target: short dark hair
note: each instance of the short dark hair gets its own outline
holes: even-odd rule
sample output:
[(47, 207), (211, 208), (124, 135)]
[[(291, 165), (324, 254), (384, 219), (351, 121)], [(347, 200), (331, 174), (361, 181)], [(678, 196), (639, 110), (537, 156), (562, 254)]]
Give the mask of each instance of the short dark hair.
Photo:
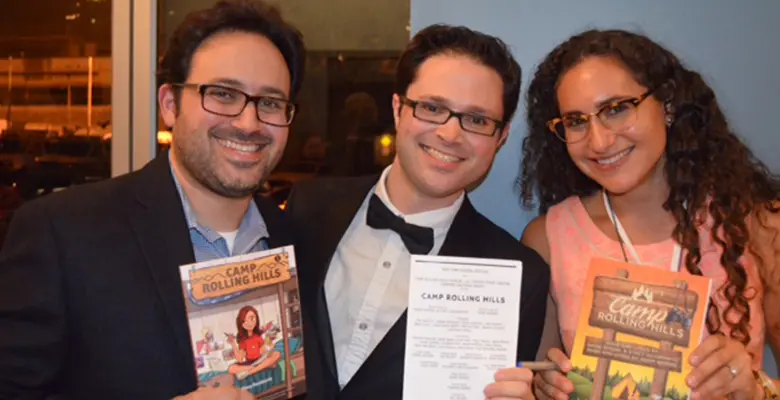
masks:
[(158, 78), (161, 83), (182, 83), (189, 77), (193, 54), (204, 41), (218, 33), (235, 31), (259, 34), (269, 39), (279, 50), (283, 56), (290, 72), (291, 80), (291, 97), (295, 97), (301, 86), (304, 75), (306, 53), (301, 32), (284, 20), (278, 8), (263, 1), (255, 0), (221, 0), (211, 7), (190, 13), (173, 33), (160, 63)]
[(497, 72), (501, 76), (503, 83), (503, 98), (504, 114), (502, 120), (506, 122), (510, 121), (513, 117), (518, 105), (522, 75), (521, 67), (515, 59), (508, 47), (501, 39), (461, 26), (454, 26), (442, 24), (435, 24), (420, 30), (411, 40), (401, 55), (396, 70), (396, 94), (405, 95), (409, 86), (415, 79), (420, 66), (429, 58), (436, 55), (449, 53), (462, 55), (472, 58)]

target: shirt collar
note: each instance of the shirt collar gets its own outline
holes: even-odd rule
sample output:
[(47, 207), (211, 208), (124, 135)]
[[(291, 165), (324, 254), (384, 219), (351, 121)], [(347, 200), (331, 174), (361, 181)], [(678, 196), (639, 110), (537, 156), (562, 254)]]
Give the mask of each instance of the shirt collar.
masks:
[[(268, 229), (257, 207), (256, 201), (250, 201), (249, 206), (242, 219), (236, 237), (236, 242), (238, 245), (240, 237), (242, 243), (250, 242), (250, 247), (260, 240), (269, 237)], [(195, 212), (192, 208), (187, 196), (182, 187), (174, 170), (173, 165), (172, 154), (169, 150), (168, 154), (171, 171), (175, 185), (180, 197), (187, 225), (190, 230), (196, 230), (210, 242), (214, 242), (222, 237), (217, 232), (199, 223)]]
[(436, 230), (445, 230), (450, 226), (461, 206), (465, 197), (465, 191), (462, 191), (459, 197), (449, 206), (433, 210), (417, 213), (405, 215), (398, 210), (392, 203), (387, 192), (386, 183), (387, 177), (392, 166), (392, 164), (384, 169), (375, 188), (375, 192), (380, 199), (394, 214), (403, 218), (407, 222), (414, 225), (430, 227)]

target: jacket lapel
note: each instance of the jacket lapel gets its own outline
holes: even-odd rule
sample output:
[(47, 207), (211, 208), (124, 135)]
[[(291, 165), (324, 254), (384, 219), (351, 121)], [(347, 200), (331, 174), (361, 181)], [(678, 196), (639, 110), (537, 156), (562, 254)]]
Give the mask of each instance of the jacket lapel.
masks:
[(331, 379), (336, 380), (338, 375), (328, 308), (326, 301), (324, 282), (333, 257), (340, 242), (369, 192), (378, 180), (379, 176), (358, 177), (348, 181), (337, 180), (329, 182), (334, 187), (326, 187), (321, 194), (327, 196), (337, 197), (336, 207), (321, 211), (321, 221), (312, 221), (312, 225), (316, 227), (315, 243), (312, 247), (315, 273), (313, 282), (316, 303), (314, 316), (317, 333), (325, 362), (331, 374)]
[(367, 177), (361, 177), (340, 186), (334, 186), (346, 181), (328, 182), (335, 185), (323, 191), (323, 195), (337, 197), (336, 206), (321, 212), (322, 220), (313, 222), (318, 229), (316, 253), (314, 259), (318, 261), (316, 280), (318, 287), (322, 287), (328, 271), (332, 258), (335, 253), (340, 242), (369, 192), (378, 180), (379, 176), (371, 176)]
[[(172, 176), (167, 152), (161, 154), (130, 179), (134, 179), (131, 195), (133, 199), (128, 217), (156, 288), (167, 318), (171, 325), (171, 331), (184, 362), (190, 370), (195, 371), (183, 290), (179, 270), (180, 265), (190, 264), (195, 262), (192, 244), (181, 201)], [(273, 248), (293, 243), (291, 233), (280, 210), (268, 200), (258, 196), (254, 199), (271, 235), (268, 239), (269, 247)]]
[(182, 285), (179, 273), (179, 266), (192, 263), (195, 259), (181, 202), (171, 174), (167, 153), (159, 156), (131, 178), (135, 180), (133, 190), (134, 199), (128, 217), (138, 243), (156, 287), (180, 354), (185, 365), (195, 371)]
[(475, 225), (473, 222), (477, 214), (467, 195), (454, 219), (438, 255), (444, 256), (467, 257), (479, 257), (481, 254), (476, 253), (479, 249), (475, 246), (475, 241), (471, 239), (480, 233), (474, 231)]
[(285, 218), (281, 210), (271, 201), (260, 196), (255, 196), (254, 200), (265, 223), (269, 234), (268, 245), (270, 249), (293, 244), (293, 236), (290, 227)]

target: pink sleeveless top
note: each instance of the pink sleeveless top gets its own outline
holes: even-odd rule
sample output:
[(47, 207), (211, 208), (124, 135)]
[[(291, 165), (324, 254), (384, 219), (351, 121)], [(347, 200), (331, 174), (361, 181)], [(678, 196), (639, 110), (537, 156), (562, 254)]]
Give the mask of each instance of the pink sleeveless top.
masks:
[[(625, 261), (619, 242), (607, 237), (590, 218), (579, 197), (574, 196), (551, 208), (546, 217), (546, 235), (549, 243), (552, 284), (551, 292), (557, 306), (558, 316), (563, 343), (567, 354), (571, 354), (579, 312), (584, 283), (591, 258), (596, 257)], [(760, 278), (752, 258), (745, 256), (742, 260), (748, 274), (748, 287), (755, 288), (745, 292), (754, 297), (749, 301), (750, 313), (750, 331), (751, 341), (746, 348), (753, 357), (754, 368), (761, 369), (765, 333), (765, 329)], [(724, 312), (729, 303), (719, 290), (728, 277), (719, 260), (722, 250), (711, 239), (709, 233), (700, 232), (702, 257), (700, 265), (703, 274), (713, 279), (713, 298), (720, 312)], [(671, 262), (675, 243), (671, 238), (667, 241), (646, 245), (634, 245), (639, 257), (645, 265), (668, 269)], [(725, 334), (729, 334), (729, 327), (722, 323), (721, 328)], [(685, 271), (685, 267), (681, 265), (681, 271)], [(708, 333), (705, 328), (705, 338)]]

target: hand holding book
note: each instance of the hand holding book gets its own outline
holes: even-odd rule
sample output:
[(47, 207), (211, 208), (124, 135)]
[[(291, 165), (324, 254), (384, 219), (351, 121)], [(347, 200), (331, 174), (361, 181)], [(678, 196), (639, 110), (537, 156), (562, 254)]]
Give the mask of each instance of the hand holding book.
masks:
[(621, 398), (684, 398), (689, 396), (691, 389), (685, 380), (694, 368), (688, 361), (690, 355), (701, 342), (704, 335), (706, 310), (711, 296), (711, 278), (663, 270), (658, 268), (595, 258), (591, 262), (585, 282), (579, 317), (569, 357), (567, 373), (568, 383), (563, 382), (553, 371), (546, 371), (544, 375), (553, 383), (540, 378), (540, 389), (547, 389), (560, 398), (550, 386), (573, 396), (598, 400), (604, 397)]
[(743, 344), (738, 341), (719, 334), (708, 337), (697, 347), (691, 355), (689, 360), (694, 369), (685, 380), (692, 390), (691, 400), (715, 399), (727, 397), (733, 400), (749, 400), (760, 398), (759, 388), (753, 376), (752, 369), (752, 359)]
[[(759, 398), (759, 389), (752, 375), (751, 362), (751, 357), (743, 345), (739, 342), (721, 335), (712, 335), (703, 341), (693, 352), (689, 361), (695, 368), (688, 377), (686, 381), (692, 390), (691, 399), (696, 400), (722, 399), (728, 396), (735, 400), (749, 400)], [(571, 368), (570, 361), (560, 349), (554, 348), (548, 351), (547, 359), (556, 364), (557, 369), (548, 369), (538, 372), (534, 378), (534, 393), (538, 400), (567, 400), (573, 391), (573, 384), (565, 375)]]

